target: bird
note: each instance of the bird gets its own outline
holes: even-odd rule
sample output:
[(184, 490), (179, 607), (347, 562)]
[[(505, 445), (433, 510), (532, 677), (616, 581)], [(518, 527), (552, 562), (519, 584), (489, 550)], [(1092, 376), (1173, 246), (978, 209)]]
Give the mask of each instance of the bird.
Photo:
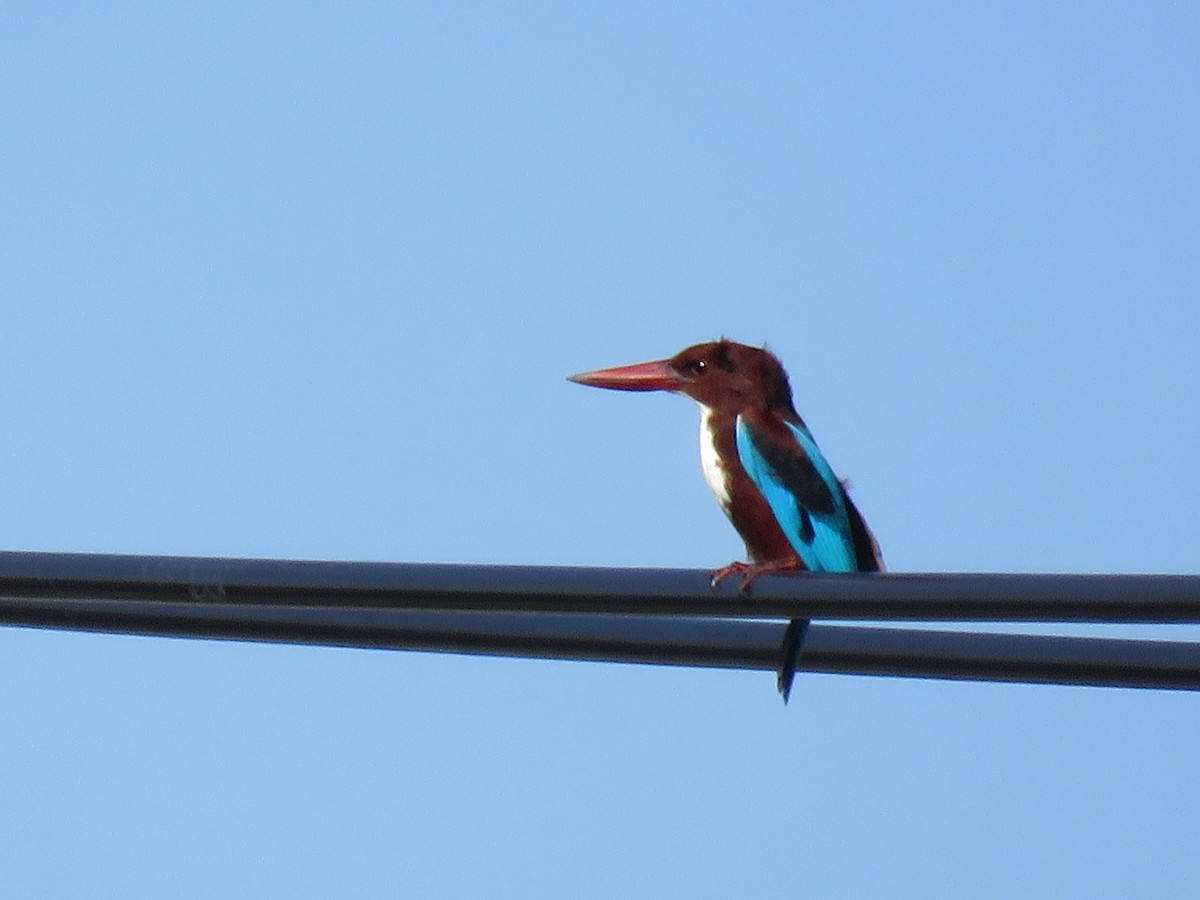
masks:
[[(813, 435), (796, 410), (787, 373), (778, 358), (769, 350), (722, 339), (686, 348), (668, 359), (596, 370), (569, 376), (569, 380), (583, 385), (625, 391), (666, 391), (692, 398), (700, 407), (700, 456), (704, 477), (713, 495), (745, 544), (748, 561), (735, 561), (714, 571), (711, 581), (714, 588), (729, 577), (740, 575), (740, 593), (746, 594), (760, 575), (803, 571), (826, 573), (880, 572), (884, 567), (879, 545), (847, 491), (819, 449)], [(777, 685), (787, 703), (808, 620), (792, 620), (783, 639)]]

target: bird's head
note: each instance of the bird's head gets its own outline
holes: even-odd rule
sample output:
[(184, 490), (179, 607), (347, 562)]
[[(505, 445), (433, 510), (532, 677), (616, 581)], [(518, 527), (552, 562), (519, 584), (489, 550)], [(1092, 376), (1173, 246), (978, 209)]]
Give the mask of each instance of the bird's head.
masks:
[(593, 371), (570, 376), (569, 380), (586, 385), (619, 390), (642, 391), (667, 391), (686, 395), (711, 410), (736, 414), (748, 409), (795, 413), (786, 373), (777, 358), (767, 350), (723, 339), (690, 347), (668, 359)]

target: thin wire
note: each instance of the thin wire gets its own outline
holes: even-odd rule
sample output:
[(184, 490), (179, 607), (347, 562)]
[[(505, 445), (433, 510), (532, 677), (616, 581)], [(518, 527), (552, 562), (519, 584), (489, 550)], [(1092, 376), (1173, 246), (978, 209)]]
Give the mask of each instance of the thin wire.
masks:
[[(559, 613), (228, 605), (216, 603), (165, 603), (141, 600), (49, 600), (0, 598), (0, 621), (12, 625), (138, 635), (240, 640), (358, 648), (428, 651), (545, 659), (561, 659), (776, 671), (787, 661), (786, 623), (730, 619)], [(1200, 689), (1200, 643), (934, 631), (811, 623), (795, 666), (798, 671), (847, 674), (1143, 688)]]

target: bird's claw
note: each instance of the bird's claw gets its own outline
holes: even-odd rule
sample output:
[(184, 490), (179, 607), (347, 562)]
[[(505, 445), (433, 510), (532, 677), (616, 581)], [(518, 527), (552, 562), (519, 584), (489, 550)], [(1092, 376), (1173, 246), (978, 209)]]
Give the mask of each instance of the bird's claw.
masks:
[[(745, 573), (752, 567), (749, 563), (735, 561), (715, 571), (710, 581), (711, 588), (715, 590), (725, 580), (734, 575)], [(742, 580), (739, 590), (741, 594), (747, 593), (749, 585), (753, 578), (746, 576)]]
[(721, 582), (730, 576), (738, 574), (742, 576), (738, 593), (743, 596), (749, 595), (752, 585), (761, 575), (804, 570), (804, 564), (798, 559), (784, 559), (761, 563), (733, 562), (715, 571), (710, 582), (712, 588), (716, 589)]

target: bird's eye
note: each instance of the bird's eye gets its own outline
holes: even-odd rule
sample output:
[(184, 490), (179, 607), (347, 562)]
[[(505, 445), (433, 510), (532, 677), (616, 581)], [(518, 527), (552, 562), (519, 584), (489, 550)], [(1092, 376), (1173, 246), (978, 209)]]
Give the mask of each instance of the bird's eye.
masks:
[(694, 376), (698, 376), (704, 374), (707, 368), (707, 363), (703, 360), (698, 360), (688, 364), (686, 367), (687, 374)]

